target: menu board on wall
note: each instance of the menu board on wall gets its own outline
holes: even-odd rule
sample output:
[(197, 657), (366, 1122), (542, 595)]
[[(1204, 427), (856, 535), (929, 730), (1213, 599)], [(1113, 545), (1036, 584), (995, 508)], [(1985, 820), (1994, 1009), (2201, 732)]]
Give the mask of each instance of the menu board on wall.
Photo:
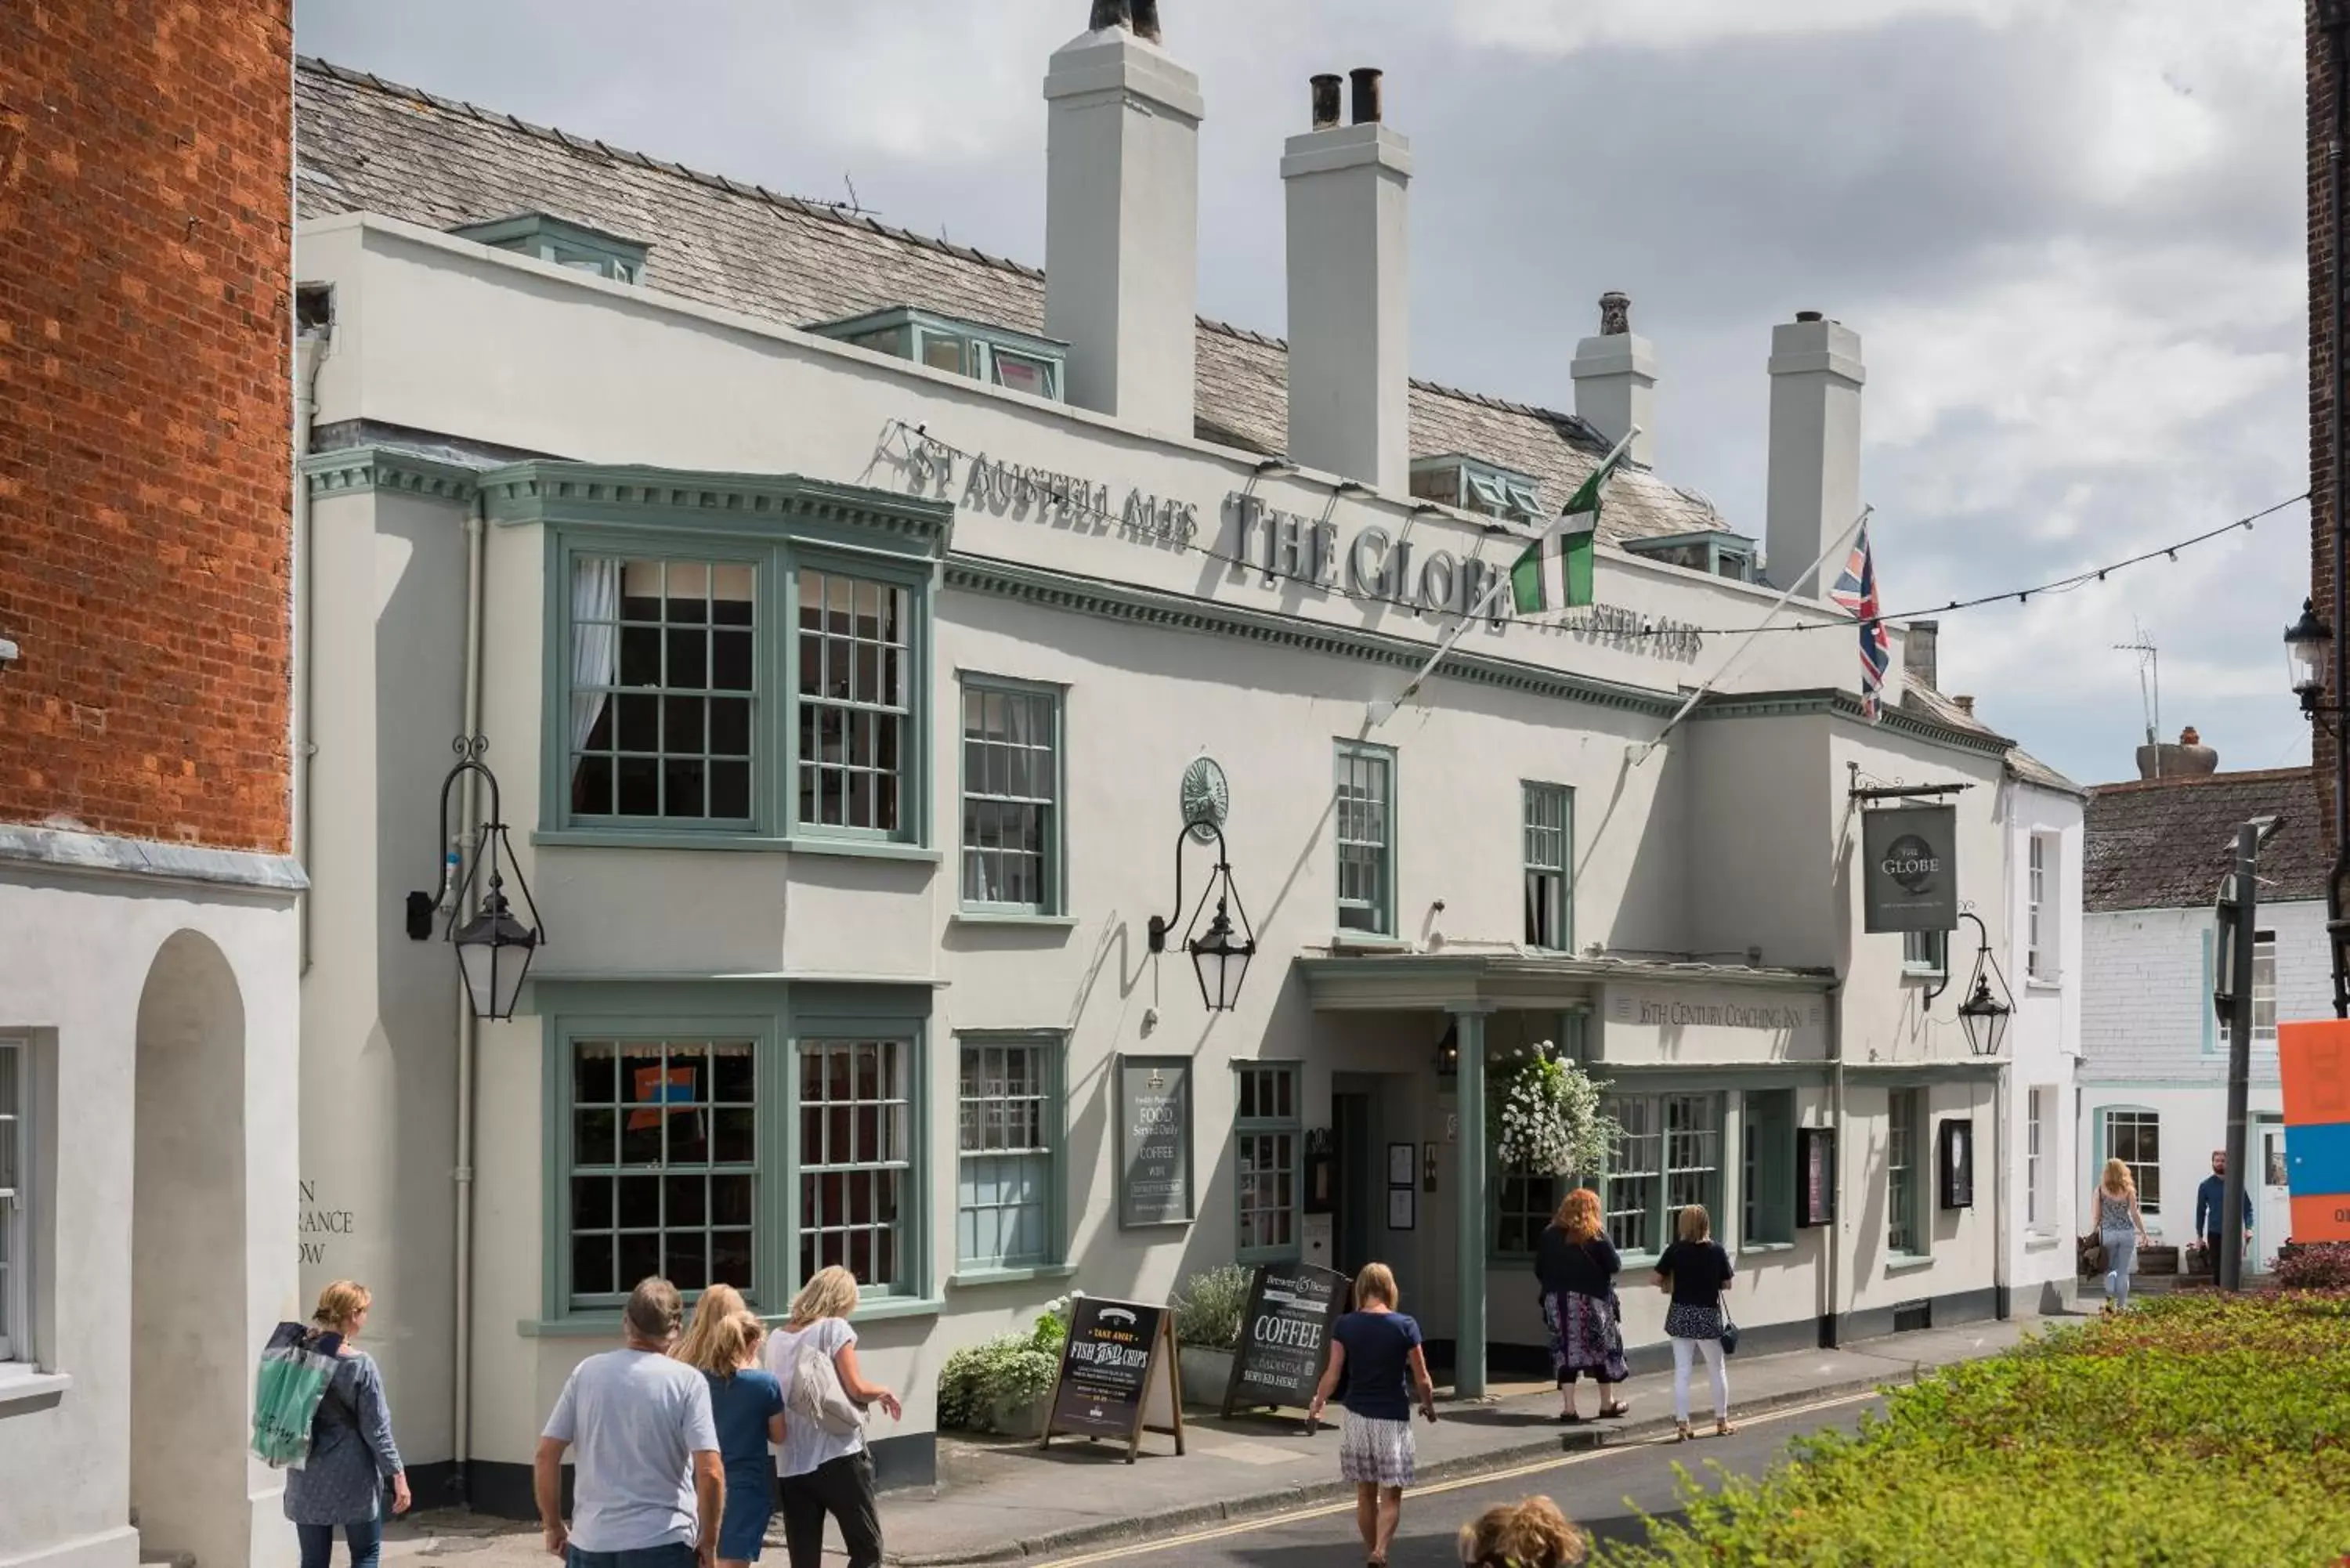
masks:
[(1193, 1218), (1190, 1062), (1182, 1057), (1118, 1056), (1115, 1083), (1118, 1143), (1118, 1208), (1120, 1226), (1129, 1228), (1188, 1223)]
[(1040, 1447), (1060, 1433), (1121, 1439), (1127, 1443), (1127, 1462), (1133, 1463), (1145, 1430), (1172, 1434), (1177, 1455), (1185, 1451), (1180, 1414), (1180, 1376), (1170, 1314), (1163, 1305), (1126, 1303), (1080, 1295), (1072, 1302), (1071, 1321)]
[(1227, 1417), (1236, 1408), (1272, 1407), (1303, 1408), (1310, 1403), (1328, 1360), (1330, 1332), (1346, 1303), (1347, 1282), (1337, 1272), (1308, 1264), (1265, 1264), (1256, 1268), (1242, 1319), (1241, 1334), (1222, 1410)]
[(1834, 1222), (1835, 1207), (1835, 1129), (1805, 1127), (1797, 1130), (1797, 1224), (1808, 1229)]

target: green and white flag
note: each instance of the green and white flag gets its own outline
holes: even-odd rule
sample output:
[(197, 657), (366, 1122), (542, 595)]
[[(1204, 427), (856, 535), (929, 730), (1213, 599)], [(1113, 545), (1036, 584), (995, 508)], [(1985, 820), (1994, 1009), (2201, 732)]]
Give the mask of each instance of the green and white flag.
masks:
[(1556, 524), (1527, 548), (1512, 568), (1511, 580), (1514, 608), (1521, 617), (1592, 604), (1596, 527), (1602, 490), (1628, 447), (1628, 440), (1613, 450), (1566, 503)]

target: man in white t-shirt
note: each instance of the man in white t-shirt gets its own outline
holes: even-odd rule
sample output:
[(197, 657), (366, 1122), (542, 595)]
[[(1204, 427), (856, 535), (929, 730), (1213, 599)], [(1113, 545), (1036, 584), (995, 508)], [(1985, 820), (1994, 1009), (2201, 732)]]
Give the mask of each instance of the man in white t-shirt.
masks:
[[(638, 1283), (624, 1312), (625, 1347), (589, 1357), (574, 1368), (548, 1419), (536, 1454), (535, 1488), (548, 1553), (566, 1558), (571, 1568), (691, 1568), (713, 1562), (723, 1503), (723, 1473), (706, 1379), (698, 1369), (667, 1355), (683, 1314), (681, 1294), (666, 1279), (650, 1278)], [(567, 1532), (561, 1513), (561, 1466), (567, 1448), (577, 1449), (574, 1509)]]

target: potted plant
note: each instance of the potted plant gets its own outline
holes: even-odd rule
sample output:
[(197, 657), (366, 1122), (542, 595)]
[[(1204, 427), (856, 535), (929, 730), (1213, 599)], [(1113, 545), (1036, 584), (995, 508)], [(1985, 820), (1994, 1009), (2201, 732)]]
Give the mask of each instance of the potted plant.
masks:
[(941, 1369), (938, 1399), (941, 1428), (991, 1431), (1012, 1437), (1039, 1437), (1056, 1382), (1071, 1304), (1082, 1293), (1074, 1292), (1047, 1304), (1026, 1333), (1005, 1334), (952, 1352)]
[(1243, 1314), (1252, 1282), (1253, 1270), (1236, 1263), (1219, 1266), (1191, 1277), (1171, 1301), (1185, 1405), (1220, 1407), (1229, 1386)]
[(1489, 1081), (1497, 1152), (1503, 1169), (1525, 1175), (1575, 1178), (1601, 1170), (1620, 1128), (1601, 1112), (1603, 1086), (1546, 1041), (1513, 1049), (1491, 1064)]

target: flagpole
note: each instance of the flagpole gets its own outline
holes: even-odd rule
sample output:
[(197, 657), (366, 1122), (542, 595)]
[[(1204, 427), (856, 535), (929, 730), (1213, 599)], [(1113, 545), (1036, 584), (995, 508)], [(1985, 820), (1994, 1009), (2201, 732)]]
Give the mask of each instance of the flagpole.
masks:
[(1795, 587), (1820, 571), (1832, 556), (1853, 537), (1872, 514), (1874, 506), (1865, 506), (1856, 519), (1825, 547), (1809, 569), (1793, 578), (1759, 625), (1751, 629), (1713, 674), (1690, 695), (1654, 739), (1627, 747), (1633, 764), (1639, 765), (1730, 670), (1793, 597)]
[[(1504, 571), (1464, 615), (1461, 620), (1441, 639), (1434, 651), (1394, 699), (1375, 701), (1367, 709), (1367, 730), (1375, 730), (1391, 719), (1404, 702), (1409, 701), (1451, 649), (1471, 625), (1486, 614), (1513, 580)], [(1596, 472), (1606, 472), (1641, 432), (1641, 427), (1634, 425), (1602, 461)], [(1569, 514), (1562, 514), (1536, 539), (1535, 544), (1546, 543), (1561, 527)]]

